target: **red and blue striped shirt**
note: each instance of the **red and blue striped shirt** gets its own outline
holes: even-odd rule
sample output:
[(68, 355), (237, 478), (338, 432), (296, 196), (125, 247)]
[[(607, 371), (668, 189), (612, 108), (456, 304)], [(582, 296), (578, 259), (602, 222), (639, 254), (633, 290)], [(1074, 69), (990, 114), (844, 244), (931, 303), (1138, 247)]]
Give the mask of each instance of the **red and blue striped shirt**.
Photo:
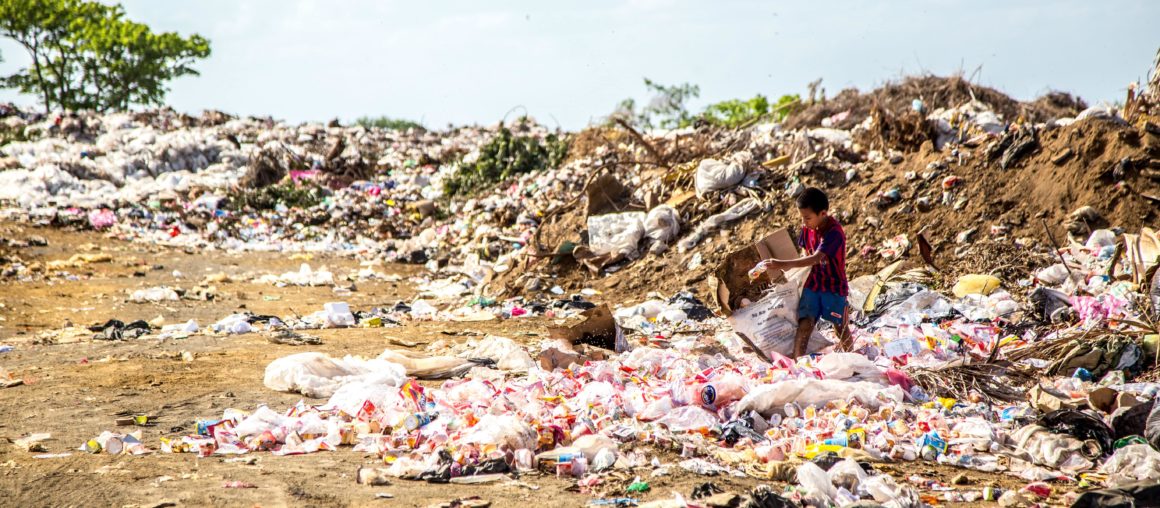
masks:
[(843, 228), (833, 217), (828, 217), (818, 230), (803, 228), (798, 240), (798, 245), (810, 254), (821, 251), (824, 255), (822, 262), (812, 267), (806, 281), (805, 288), (818, 292), (832, 293), (842, 296), (848, 296), (849, 291), (846, 270), (846, 238)]

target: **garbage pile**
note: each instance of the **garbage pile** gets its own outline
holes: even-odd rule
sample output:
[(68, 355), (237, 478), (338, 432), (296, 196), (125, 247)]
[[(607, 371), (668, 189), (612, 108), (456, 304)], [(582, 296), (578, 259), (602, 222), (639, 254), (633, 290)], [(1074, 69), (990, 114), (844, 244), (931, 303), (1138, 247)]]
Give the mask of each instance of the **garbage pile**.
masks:
[[(290, 125), (261, 118), (234, 118), (214, 112), (195, 119), (164, 110), (137, 114), (43, 116), (10, 109), (5, 120), (22, 128), (30, 141), (9, 143), (0, 150), (0, 198), (5, 216), (35, 222), (104, 230), (118, 236), (163, 244), (234, 250), (331, 251), (388, 261), (469, 265), (490, 297), (547, 290), (549, 277), (570, 292), (582, 289), (593, 276), (625, 281), (626, 294), (646, 287), (675, 293), (706, 279), (729, 245), (757, 241), (767, 228), (794, 224), (791, 198), (807, 186), (819, 186), (832, 194), (833, 213), (848, 229), (854, 270), (866, 274), (911, 254), (920, 234), (932, 247), (932, 255), (954, 275), (1004, 268), (1013, 277), (1043, 261), (1001, 260), (979, 253), (1025, 251), (1045, 255), (1041, 214), (1059, 228), (1061, 210), (1088, 210), (1066, 230), (1078, 239), (1100, 226), (1132, 230), (1154, 224), (1159, 193), (1155, 189), (1157, 132), (1144, 107), (1125, 109), (1062, 107), (1019, 115), (1022, 105), (999, 93), (967, 94), (963, 80), (925, 78), (905, 87), (919, 96), (899, 108), (870, 108), (836, 99), (816, 105), (783, 124), (759, 123), (738, 129), (700, 128), (638, 132), (630, 126), (592, 128), (563, 137), (571, 141), (566, 160), (557, 166), (507, 175), (474, 194), (449, 194), (449, 184), (481, 158), (516, 143), (491, 145), (496, 139), (545, 141), (556, 134), (526, 117), (493, 126), (405, 132), (333, 124)], [(850, 106), (813, 123), (809, 111)], [(898, 95), (899, 86), (890, 85), (874, 93)], [(1056, 182), (1077, 190), (1075, 195), (1060, 194)]]
[[(1095, 230), (1085, 243), (1058, 250), (1059, 262), (1023, 282), (1035, 287), (1027, 301), (1016, 301), (1003, 287), (1011, 283), (983, 275), (963, 276), (950, 295), (889, 272), (852, 280), (852, 300), (862, 315), (854, 329), (856, 353), (837, 353), (826, 347), (793, 361), (775, 350), (754, 351), (752, 339), (732, 330), (743, 308), (724, 320), (690, 294), (651, 300), (610, 313), (593, 304), (559, 307), (560, 327), (530, 348), (496, 335), (457, 344), (433, 343), (424, 353), (389, 349), (373, 359), (306, 352), (279, 358), (266, 367), (264, 386), (326, 401), (300, 402), (291, 408), (228, 409), (219, 417), (199, 423), (196, 434), (163, 438), (159, 451), (207, 456), (266, 452), (289, 455), (349, 448), (381, 457), (383, 464), (358, 476), (466, 482), (537, 471), (573, 478), (581, 490), (599, 498), (632, 497), (633, 490), (608, 479), (615, 470), (648, 475), (674, 467), (705, 475), (734, 474), (795, 484), (781, 495), (795, 502), (843, 506), (864, 498), (900, 506), (1000, 499), (1014, 506), (1059, 498), (1051, 482), (1115, 486), (1143, 480), (1160, 481), (1160, 408), (1152, 405), (1160, 386), (1153, 373), (1160, 336), (1154, 324), (1158, 309), (1139, 289), (1156, 273), (1160, 246), (1155, 230), (1115, 237), (1109, 230)], [(1011, 474), (1029, 482), (1022, 490), (900, 483), (876, 466), (899, 461), (930, 461), (967, 469)], [(321, 312), (329, 326), (356, 326), (371, 316), (334, 302)], [(447, 319), (457, 311), (430, 315), (398, 312), (391, 319)], [(230, 329), (228, 322), (247, 323), (246, 316), (231, 316), (212, 328), (246, 334), (251, 328)], [(676, 464), (655, 461), (658, 449), (680, 454)], [(119, 436), (103, 434), (84, 445), (90, 452), (103, 450), (92, 445)], [(833, 342), (833, 330), (822, 330), (824, 342)], [(584, 294), (560, 302), (585, 302)], [(144, 453), (139, 442), (128, 453)], [(445, 380), (435, 386), (419, 380)]]
[[(676, 468), (707, 476), (736, 475), (789, 483), (782, 493), (753, 491), (749, 496), (831, 507), (867, 500), (894, 506), (998, 500), (1006, 507), (1064, 500), (1056, 485), (1119, 486), (1160, 479), (1160, 407), (1156, 407), (1160, 244), (1155, 231), (1160, 135), (1146, 109), (1085, 108), (1063, 118), (1019, 117), (970, 93), (971, 101), (914, 97), (902, 108), (879, 105), (832, 112), (816, 125), (758, 123), (738, 129), (692, 128), (641, 133), (629, 126), (590, 129), (574, 135), (566, 163), (504, 177), (496, 185), (465, 197), (443, 186), (506, 128), (547, 140), (548, 130), (524, 120), (501, 126), (403, 134), (340, 126), (292, 126), (256, 119), (191, 120), (174, 115), (83, 117), (82, 127), (44, 119), (28, 124), (43, 140), (5, 145), (0, 190), (9, 217), (105, 230), (128, 239), (211, 249), (339, 252), (374, 260), (425, 264), (418, 298), (386, 308), (354, 309), (339, 300), (312, 315), (289, 318), (236, 313), (204, 329), (193, 321), (156, 330), (148, 323), (108, 323), (83, 332), (125, 341), (203, 333), (266, 333), (272, 341), (311, 346), (307, 329), (543, 316), (556, 321), (537, 343), (523, 344), (504, 337), (431, 345), (423, 354), (390, 348), (373, 359), (302, 351), (267, 365), (264, 386), (313, 398), (288, 408), (235, 407), (199, 424), (195, 434), (165, 436), (158, 448), (110, 432), (84, 444), (87, 452), (191, 452), (204, 456), (254, 453), (303, 454), (350, 447), (382, 459), (381, 467), (358, 472), (363, 477), (468, 482), (538, 471), (571, 479), (598, 504), (637, 504), (650, 476)], [(744, 277), (761, 258), (795, 256), (792, 197), (815, 184), (832, 194), (831, 212), (849, 231), (854, 352), (835, 352), (835, 330), (822, 327), (810, 339), (807, 356), (788, 358), (803, 271)], [(891, 477), (882, 465), (916, 460), (1020, 477), (1026, 488), (1008, 491)], [(331, 285), (333, 273), (308, 267), (257, 279), (268, 284)], [(147, 302), (181, 297), (174, 288), (154, 288), (129, 297)]]

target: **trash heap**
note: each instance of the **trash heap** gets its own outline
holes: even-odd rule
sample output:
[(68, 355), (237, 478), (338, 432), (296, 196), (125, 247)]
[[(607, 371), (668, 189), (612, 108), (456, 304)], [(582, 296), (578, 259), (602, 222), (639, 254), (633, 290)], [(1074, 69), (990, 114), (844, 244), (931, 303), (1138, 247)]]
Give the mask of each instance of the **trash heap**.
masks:
[[(198, 120), (158, 111), (141, 116), (81, 116), (79, 124), (34, 118), (25, 131), (47, 133), (41, 140), (5, 145), (0, 190), (9, 218), (101, 229), (123, 238), (208, 249), (321, 251), (425, 265), (420, 298), (388, 308), (362, 310), (335, 301), (311, 316), (288, 318), (236, 314), (208, 327), (210, 333), (269, 333), (272, 339), (309, 346), (302, 329), (542, 316), (556, 321), (537, 345), (502, 337), (432, 345), (423, 353), (389, 349), (372, 359), (299, 352), (268, 364), (264, 381), (268, 389), (311, 397), (290, 408), (234, 408), (198, 426), (196, 434), (165, 437), (163, 452), (301, 454), (353, 446), (384, 461), (358, 477), (470, 482), (536, 470), (571, 478), (600, 504), (637, 504), (650, 476), (675, 466), (701, 475), (738, 475), (789, 483), (785, 491), (749, 494), (792, 503), (844, 506), (864, 499), (894, 506), (999, 500), (1005, 507), (1062, 501), (1057, 486), (1123, 486), (1135, 481), (1160, 481), (1160, 407), (1155, 407), (1160, 242), (1155, 232), (1160, 132), (1147, 106), (1082, 108), (1048, 119), (1009, 110), (1020, 103), (968, 89), (969, 102), (945, 91), (963, 85), (935, 79), (878, 94), (910, 93), (903, 106), (845, 96), (834, 111), (777, 124), (639, 132), (629, 126), (592, 128), (572, 135), (567, 161), (541, 170), (506, 174), (494, 186), (463, 196), (444, 186), (513, 132), (547, 142), (549, 131), (526, 120), (493, 127), (401, 134), (352, 127), (288, 124), (215, 115)], [(809, 185), (831, 193), (831, 211), (848, 231), (855, 352), (834, 352), (834, 330), (819, 328), (803, 358), (787, 359), (803, 271), (744, 276), (762, 258), (795, 256), (792, 199)], [(1007, 492), (891, 478), (884, 463), (922, 461), (1016, 476), (1029, 484)], [(147, 453), (154, 448), (111, 432), (85, 444), (88, 451)], [(324, 272), (305, 269), (261, 280), (273, 284), (338, 284)], [(140, 337), (140, 324), (108, 324), (92, 331)], [(167, 330), (176, 334), (207, 333), (192, 322)], [(179, 297), (173, 289), (159, 288), (140, 299)]]
[[(290, 408), (227, 409), (220, 417), (199, 423), (196, 434), (163, 438), (160, 451), (223, 455), (263, 452), (286, 455), (351, 448), (383, 458), (382, 466), (359, 471), (359, 478), (401, 478), (434, 482), (480, 483), (536, 470), (574, 479), (581, 490), (606, 499), (633, 494), (611, 476), (617, 471), (653, 474), (675, 466), (702, 475), (732, 474), (792, 483), (781, 495), (792, 501), (841, 506), (863, 499), (898, 505), (1004, 499), (1007, 506), (1055, 499), (1053, 483), (1113, 486), (1160, 478), (1160, 408), (1152, 405), (1160, 387), (1153, 372), (1160, 338), (1153, 323), (1158, 309), (1139, 289), (1146, 276), (1155, 277), (1160, 241), (1152, 229), (1116, 238), (1109, 230), (1096, 230), (1085, 243), (1057, 250), (1059, 262), (1018, 283), (1033, 286), (1027, 301), (1017, 303), (1000, 280), (984, 275), (962, 276), (949, 296), (922, 284), (912, 272), (898, 273), (897, 262), (882, 273), (852, 280), (853, 301), (861, 312), (854, 332), (856, 353), (831, 352), (832, 330), (823, 330), (819, 351), (794, 361), (775, 350), (755, 351), (752, 339), (737, 332), (744, 307), (725, 320), (689, 294), (650, 300), (614, 311), (588, 303), (557, 307), (559, 323), (540, 344), (527, 347), (497, 335), (457, 344), (433, 343), (424, 353), (389, 349), (373, 359), (308, 352), (283, 357), (267, 365), (264, 382), (271, 390), (301, 393), (322, 403), (301, 402)], [(957, 488), (936, 483), (902, 484), (875, 466), (898, 461), (930, 461), (961, 468), (1015, 475), (1029, 483), (1025, 489)], [(338, 304), (327, 304), (328, 326), (356, 326), (369, 317)], [(149, 453), (152, 449), (125, 440), (111, 448), (85, 443), (90, 451)], [(394, 311), (393, 320), (451, 318)], [(655, 461), (658, 452), (680, 456), (674, 465)], [(586, 302), (583, 294), (559, 302)], [(777, 284), (763, 298), (776, 298)]]

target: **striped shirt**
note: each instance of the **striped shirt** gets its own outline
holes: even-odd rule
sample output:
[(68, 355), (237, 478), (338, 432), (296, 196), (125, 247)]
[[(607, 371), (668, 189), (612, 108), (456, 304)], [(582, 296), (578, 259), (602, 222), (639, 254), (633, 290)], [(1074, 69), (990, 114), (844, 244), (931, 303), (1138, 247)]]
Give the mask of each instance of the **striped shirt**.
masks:
[(839, 223), (831, 217), (827, 217), (819, 230), (804, 228), (799, 236), (798, 245), (810, 254), (821, 252), (825, 255), (820, 263), (812, 267), (806, 281), (805, 288), (818, 292), (834, 293), (843, 296), (848, 296), (849, 291), (846, 270), (846, 237), (844, 231)]

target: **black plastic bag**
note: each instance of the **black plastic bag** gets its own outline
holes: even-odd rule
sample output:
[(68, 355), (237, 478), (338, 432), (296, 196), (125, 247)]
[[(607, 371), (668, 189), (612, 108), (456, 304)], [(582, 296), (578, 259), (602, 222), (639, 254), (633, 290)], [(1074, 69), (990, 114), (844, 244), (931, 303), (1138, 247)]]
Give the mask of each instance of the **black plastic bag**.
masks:
[(1113, 451), (1113, 431), (1102, 419), (1082, 411), (1067, 409), (1063, 409), (1049, 413), (1041, 418), (1038, 424), (1056, 433), (1067, 434), (1081, 440), (1095, 440), (1100, 446), (1104, 456)]
[(1153, 480), (1127, 484), (1118, 487), (1089, 491), (1081, 494), (1071, 506), (1073, 508), (1147, 508), (1160, 507), (1160, 482)]

